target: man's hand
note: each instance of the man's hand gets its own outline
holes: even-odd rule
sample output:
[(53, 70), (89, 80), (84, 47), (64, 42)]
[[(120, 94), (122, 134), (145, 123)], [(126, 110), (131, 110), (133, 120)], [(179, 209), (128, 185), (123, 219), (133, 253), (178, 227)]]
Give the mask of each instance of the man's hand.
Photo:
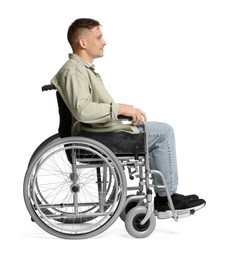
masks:
[(118, 115), (122, 115), (133, 118), (131, 119), (133, 125), (138, 125), (142, 124), (142, 122), (147, 120), (146, 115), (143, 111), (130, 105), (123, 104), (119, 104)]

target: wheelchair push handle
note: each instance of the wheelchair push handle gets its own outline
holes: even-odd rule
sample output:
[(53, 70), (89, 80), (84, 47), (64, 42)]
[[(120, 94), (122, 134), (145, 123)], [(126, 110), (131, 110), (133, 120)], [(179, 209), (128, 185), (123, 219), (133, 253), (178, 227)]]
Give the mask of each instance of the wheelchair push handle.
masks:
[(45, 85), (42, 87), (42, 91), (55, 90), (56, 90), (56, 87), (54, 85), (50, 84), (49, 85)]

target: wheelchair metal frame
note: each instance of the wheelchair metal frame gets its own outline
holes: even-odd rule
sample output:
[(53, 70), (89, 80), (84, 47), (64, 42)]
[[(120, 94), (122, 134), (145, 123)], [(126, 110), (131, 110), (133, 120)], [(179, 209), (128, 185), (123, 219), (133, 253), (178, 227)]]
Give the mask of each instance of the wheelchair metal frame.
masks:
[[(174, 208), (167, 184), (163, 175), (160, 171), (150, 169), (147, 130), (147, 126), (145, 121), (143, 125), (144, 131), (144, 155), (119, 156), (113, 153), (109, 148), (97, 141), (84, 137), (75, 136), (60, 138), (57, 134), (45, 140), (35, 151), (30, 159), (24, 181), (24, 197), (27, 208), (33, 220), (42, 228), (49, 233), (57, 237), (73, 239), (88, 238), (99, 234), (108, 228), (120, 216), (125, 223), (126, 228), (129, 234), (137, 238), (149, 236), (153, 231), (156, 225), (154, 212), (153, 195), (152, 197), (154, 185), (152, 181), (152, 175), (159, 175), (163, 183), (161, 187), (165, 188), (169, 204), (174, 220), (178, 221), (178, 216)], [(70, 185), (67, 192), (71, 193), (73, 203), (61, 203), (60, 198), (58, 203), (54, 203), (49, 198), (45, 197), (44, 180), (52, 177), (52, 169), (48, 169), (53, 156), (55, 161), (59, 158), (58, 154), (63, 151), (67, 155), (67, 151), (71, 151), (71, 156), (67, 163), (72, 168), (72, 172), (68, 171), (67, 175)], [(92, 187), (98, 194), (99, 202), (94, 202), (90, 195), (87, 195), (83, 202), (79, 202), (78, 198), (80, 190), (83, 186), (78, 184), (79, 175), (76, 173), (83, 167), (95, 169), (97, 180), (92, 183)], [(124, 169), (127, 169), (129, 179), (139, 178), (138, 186), (129, 186), (125, 178), (126, 173)], [(51, 90), (54, 86), (48, 85), (43, 87), (43, 90)], [(78, 157), (78, 151), (87, 153), (85, 157)], [(63, 210), (60, 209), (68, 207), (72, 207), (74, 211)], [(77, 231), (73, 226), (79, 225), (82, 231)], [(92, 160), (88, 162), (87, 155), (92, 154)], [(87, 229), (88, 222), (92, 222), (92, 228)], [(88, 209), (80, 211), (80, 207), (85, 207), (85, 203)], [(100, 167), (103, 168), (102, 178), (100, 177)], [(135, 190), (137, 194), (127, 194)], [(73, 124), (71, 132), (76, 127)], [(61, 195), (56, 192), (56, 197)], [(62, 171), (59, 166), (58, 172)], [(58, 227), (61, 223), (62, 229)], [(81, 161), (85, 159), (85, 164)], [(87, 199), (91, 198), (91, 203)], [(41, 184), (38, 182), (41, 178)], [(57, 224), (53, 221), (58, 221)], [(47, 171), (46, 175), (43, 174)]]
[[(138, 187), (129, 187), (128, 190), (139, 190), (141, 194), (144, 189), (142, 186), (145, 186), (147, 205), (147, 210), (148, 208), (146, 215), (142, 221), (141, 222), (142, 225), (146, 223), (154, 209), (153, 207), (152, 198), (152, 193), (151, 188), (153, 188), (155, 184), (151, 183), (152, 175), (158, 175), (160, 176), (163, 183), (162, 187), (165, 188), (170, 208), (172, 212), (174, 220), (177, 221), (178, 219), (177, 213), (175, 211), (174, 207), (166, 181), (163, 175), (160, 171), (156, 170), (152, 170), (150, 169), (149, 156), (148, 144), (147, 131), (147, 126), (145, 121), (143, 124), (144, 128), (144, 132), (145, 140), (144, 144), (145, 148), (144, 164), (145, 169), (143, 175), (143, 170), (139, 167), (143, 166), (143, 164), (137, 160), (134, 161), (135, 166), (137, 166), (140, 168), (139, 175), (140, 182)], [(132, 200), (136, 198), (140, 199), (144, 198), (140, 195), (135, 195), (133, 199), (133, 197), (129, 197), (126, 201), (126, 205)]]

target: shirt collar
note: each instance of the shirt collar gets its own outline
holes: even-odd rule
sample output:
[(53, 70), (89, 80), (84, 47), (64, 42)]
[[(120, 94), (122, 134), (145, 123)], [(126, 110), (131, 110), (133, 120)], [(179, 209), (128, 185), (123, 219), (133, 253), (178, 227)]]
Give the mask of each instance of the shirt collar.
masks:
[(70, 59), (74, 59), (81, 63), (87, 68), (91, 69), (93, 72), (95, 69), (95, 65), (88, 62), (84, 60), (77, 55), (73, 53), (70, 53), (69, 56)]

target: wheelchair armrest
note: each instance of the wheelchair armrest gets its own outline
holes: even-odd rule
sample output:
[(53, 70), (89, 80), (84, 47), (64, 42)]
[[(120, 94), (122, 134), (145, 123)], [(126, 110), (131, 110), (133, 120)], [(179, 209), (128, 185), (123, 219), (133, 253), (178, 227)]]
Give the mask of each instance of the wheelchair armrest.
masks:
[(118, 115), (118, 119), (124, 121), (122, 120), (126, 120), (131, 121), (132, 119), (132, 117), (130, 117), (122, 115)]
[[(52, 84), (47, 84), (49, 85), (45, 85), (41, 88), (43, 93), (43, 91), (56, 90), (56, 87)], [(132, 117), (128, 117), (123, 115), (119, 115), (118, 118), (118, 119), (123, 121), (126, 120), (124, 121), (128, 120), (126, 121), (131, 121)]]

